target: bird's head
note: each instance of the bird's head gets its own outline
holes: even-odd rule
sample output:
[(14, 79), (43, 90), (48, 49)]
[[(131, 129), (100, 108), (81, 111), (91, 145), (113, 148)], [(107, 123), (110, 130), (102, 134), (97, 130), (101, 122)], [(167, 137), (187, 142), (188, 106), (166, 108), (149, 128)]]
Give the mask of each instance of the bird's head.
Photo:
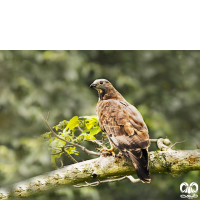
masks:
[(109, 87), (113, 86), (112, 85), (108, 80), (104, 79), (96, 79), (90, 86), (90, 88), (94, 88), (101, 93), (105, 93)]
[(94, 81), (90, 86), (90, 88), (94, 88), (98, 91), (99, 99), (99, 100), (116, 99), (120, 100), (124, 100), (124, 99), (121, 95), (113, 86), (108, 80), (104, 79), (98, 79)]

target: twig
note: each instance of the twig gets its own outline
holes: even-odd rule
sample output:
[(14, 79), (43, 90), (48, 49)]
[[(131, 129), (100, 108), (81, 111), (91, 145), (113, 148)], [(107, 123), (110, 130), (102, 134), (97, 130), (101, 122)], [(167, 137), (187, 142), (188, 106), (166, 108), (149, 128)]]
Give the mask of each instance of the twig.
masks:
[(101, 183), (112, 182), (120, 181), (126, 178), (126, 176), (123, 177), (114, 179), (112, 179), (101, 181)]
[(95, 143), (104, 148), (105, 146), (98, 140), (93, 140)]
[(50, 111), (52, 110), (49, 110), (49, 112), (47, 114), (46, 120), (47, 122), (50, 115)]
[(76, 188), (79, 188), (92, 186), (96, 186), (100, 184), (100, 181), (96, 181), (98, 182), (88, 183), (86, 181), (86, 185), (72, 185)]
[(64, 139), (55, 133), (51, 127), (49, 125), (47, 121), (47, 119), (46, 121), (42, 115), (42, 118), (44, 122), (49, 129), (54, 135), (54, 136), (63, 141), (71, 145), (76, 146), (82, 149), (82, 151), (84, 151), (89, 154), (99, 156), (102, 154), (100, 153), (91, 151), (85, 148), (85, 147), (75, 143), (73, 143), (69, 141)]
[(52, 155), (56, 155), (62, 153), (62, 149), (60, 152), (52, 153), (50, 154)]
[(61, 149), (55, 147), (54, 148), (51, 144), (50, 147), (56, 150), (59, 150), (59, 152), (53, 153), (51, 153), (51, 155), (55, 155), (59, 154), (63, 152)]
[(127, 178), (133, 183), (137, 183), (142, 181), (140, 179), (136, 179), (132, 176), (130, 175), (125, 177)]
[(77, 126), (80, 131), (83, 132), (83, 130), (79, 127), (81, 126)]
[(95, 182), (89, 183), (86, 182), (86, 185), (74, 185), (74, 187), (78, 188), (92, 186), (96, 186), (100, 184), (100, 183), (104, 183), (113, 182), (120, 181), (128, 177), (126, 176), (123, 177), (115, 179), (110, 179), (102, 181), (99, 180)]
[(59, 159), (61, 163), (61, 167), (63, 167), (63, 162), (61, 158), (62, 157), (58, 157), (58, 159)]
[(197, 147), (197, 149), (200, 149), (198, 144), (195, 142), (195, 143)]
[(157, 142), (158, 139), (149, 139), (150, 142)]
[(63, 150), (74, 163), (78, 163), (67, 151), (66, 149), (65, 151), (65, 147), (62, 148)]
[(174, 144), (169, 147), (169, 148), (173, 148), (176, 144), (186, 142), (188, 140), (186, 140), (179, 142), (175, 142)]
[(74, 145), (67, 145), (63, 147), (61, 147), (61, 149), (51, 146), (53, 149), (60, 150), (60, 151), (55, 153), (51, 153), (51, 155), (55, 155), (59, 154), (63, 152), (65, 152), (68, 156), (74, 163), (79, 163), (64, 149), (71, 146), (71, 147)]
[(53, 147), (51, 144), (50, 147), (56, 150), (62, 150), (59, 148)]

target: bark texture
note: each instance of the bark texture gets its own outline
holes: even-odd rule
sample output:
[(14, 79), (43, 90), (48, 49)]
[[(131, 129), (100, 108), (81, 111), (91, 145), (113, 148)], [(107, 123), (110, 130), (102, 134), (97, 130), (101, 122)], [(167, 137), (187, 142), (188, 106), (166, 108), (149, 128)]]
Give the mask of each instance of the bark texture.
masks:
[[(64, 167), (27, 180), (25, 181), (14, 184), (5, 188), (0, 188), (0, 199), (8, 199), (13, 196), (22, 197), (27, 197), (31, 195), (38, 195), (38, 193), (47, 191), (54, 188), (64, 186), (70, 185), (74, 185), (86, 181), (94, 181), (118, 177), (127, 175), (131, 175), (136, 173), (131, 161), (126, 159), (123, 157), (104, 156), (100, 156), (99, 158), (89, 160)], [(149, 165), (151, 173), (169, 173), (173, 175), (184, 173), (189, 171), (200, 170), (200, 150), (198, 149), (196, 150), (181, 150), (159, 151), (155, 151), (149, 152), (149, 158), (150, 162)], [(153, 174), (152, 176), (152, 182), (153, 180)]]

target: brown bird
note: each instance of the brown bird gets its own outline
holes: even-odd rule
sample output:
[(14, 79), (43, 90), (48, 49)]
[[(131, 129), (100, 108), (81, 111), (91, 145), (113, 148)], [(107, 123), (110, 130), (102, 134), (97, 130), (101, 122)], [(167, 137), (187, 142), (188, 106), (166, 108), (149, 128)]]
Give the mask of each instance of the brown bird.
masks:
[(99, 119), (99, 124), (102, 131), (106, 133), (110, 141), (111, 145), (111, 149), (107, 150), (113, 154), (114, 152), (113, 148), (116, 147), (121, 151), (124, 156), (131, 160), (136, 170), (138, 176), (142, 182), (150, 183), (151, 179), (149, 171), (148, 160), (148, 148), (150, 144), (148, 132), (148, 129), (144, 121), (142, 116), (138, 110), (132, 105), (127, 102), (123, 97), (113, 86), (108, 80), (104, 79), (96, 79), (90, 86), (91, 88), (95, 88), (98, 92), (99, 99), (96, 107), (96, 111)]

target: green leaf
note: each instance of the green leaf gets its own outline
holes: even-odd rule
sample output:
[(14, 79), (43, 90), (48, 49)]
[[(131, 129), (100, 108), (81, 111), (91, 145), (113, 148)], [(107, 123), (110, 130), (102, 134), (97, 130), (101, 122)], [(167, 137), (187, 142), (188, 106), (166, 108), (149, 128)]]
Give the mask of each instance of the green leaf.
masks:
[(62, 133), (60, 134), (65, 136), (70, 134), (72, 132), (69, 130), (64, 129)]
[(56, 155), (51, 155), (51, 162), (55, 164), (55, 159), (59, 157), (61, 155), (58, 154)]
[(69, 135), (71, 134), (71, 131), (68, 130), (67, 132), (66, 129), (60, 134), (64, 137), (61, 137), (69, 141), (71, 141), (73, 142), (73, 136)]
[(65, 146), (66, 142), (65, 142), (61, 140), (56, 138), (52, 143), (51, 141), (51, 146), (58, 148)]
[(84, 139), (89, 140), (90, 140), (90, 135), (86, 134), (84, 135)]
[(90, 136), (90, 140), (95, 140), (96, 138), (94, 136)]
[(74, 129), (75, 127), (79, 125), (79, 121), (78, 116), (74, 116), (69, 122), (67, 125), (67, 128), (66, 126), (65, 131), (69, 129), (70, 130)]
[(100, 127), (96, 127), (98, 128), (92, 128), (90, 131), (90, 135), (93, 136), (100, 132), (101, 131)]
[(83, 135), (79, 135), (81, 136), (76, 137), (75, 142), (78, 143), (82, 142), (84, 140), (84, 136)]
[(90, 130), (91, 128), (97, 125), (97, 120), (95, 119), (87, 119), (85, 120), (86, 128)]
[(79, 153), (80, 152), (76, 151), (76, 147), (68, 147), (67, 150), (68, 153), (71, 154), (79, 155)]
[(57, 132), (58, 130), (58, 126), (57, 125), (53, 127)]
[(52, 132), (47, 132), (43, 134), (40, 136), (41, 139), (45, 141), (50, 139), (51, 133)]
[(69, 123), (65, 120), (61, 121), (56, 127), (58, 129), (59, 129), (63, 130), (66, 126), (66, 125)]
[(90, 131), (89, 129), (84, 129), (82, 132), (82, 134), (86, 133)]

